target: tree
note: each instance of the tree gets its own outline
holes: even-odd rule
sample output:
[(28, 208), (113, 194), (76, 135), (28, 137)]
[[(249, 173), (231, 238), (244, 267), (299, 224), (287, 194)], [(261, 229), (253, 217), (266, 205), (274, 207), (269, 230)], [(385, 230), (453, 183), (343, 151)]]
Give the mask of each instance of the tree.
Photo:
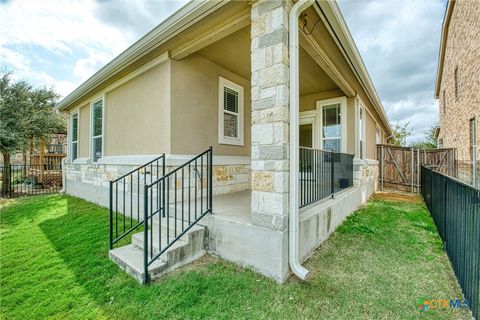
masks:
[(389, 142), (391, 145), (398, 146), (404, 146), (404, 148), (407, 144), (406, 141), (407, 137), (411, 135), (412, 130), (409, 127), (410, 123), (408, 122), (403, 125), (401, 125), (398, 121), (396, 124), (392, 126), (393, 132), (392, 136), (389, 138)]
[(3, 155), (5, 171), (2, 186), (2, 193), (9, 192), (10, 183), (9, 178), (10, 159), (11, 155), (26, 149), (31, 139), (48, 139), (49, 135), (61, 131), (65, 131), (65, 121), (54, 109), (58, 96), (52, 89), (44, 88), (36, 88), (24, 81), (13, 81), (10, 72), (1, 72), (0, 77), (0, 151)]
[(424, 138), (412, 144), (412, 147), (423, 149), (433, 149), (437, 148), (437, 140), (435, 136), (435, 133), (437, 126), (435, 123), (428, 131), (424, 132), (425, 136)]

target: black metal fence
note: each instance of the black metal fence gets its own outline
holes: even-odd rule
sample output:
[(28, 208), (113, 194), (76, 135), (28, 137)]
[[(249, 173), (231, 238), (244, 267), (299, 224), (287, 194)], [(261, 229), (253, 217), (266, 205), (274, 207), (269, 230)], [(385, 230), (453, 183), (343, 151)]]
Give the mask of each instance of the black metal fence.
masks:
[(169, 172), (154, 182), (144, 186), (144, 215), (143, 219), (144, 227), (143, 245), (144, 253), (144, 283), (148, 282), (148, 266), (157, 259), (194, 225), (207, 214), (212, 212), (213, 185), (212, 180), (212, 158), (213, 154), (212, 147), (182, 165)]
[(14, 164), (7, 166), (0, 166), (0, 195), (3, 197), (7, 197), (11, 198), (21, 196), (44, 194), (59, 192), (62, 188), (62, 166), (60, 161), (56, 162), (49, 162), (42, 165), (24, 164)]
[(470, 305), (473, 315), (476, 319), (480, 319), (480, 201), (480, 190), (453, 178), (434, 171), (426, 167), (421, 167), (422, 195), (437, 227), (439, 233), (444, 243), (445, 248), (461, 287), (464, 297)]
[(335, 193), (347, 188), (353, 186), (353, 155), (316, 149), (301, 147), (300, 152), (299, 176), (300, 182), (300, 206), (301, 208), (328, 197), (333, 197)]

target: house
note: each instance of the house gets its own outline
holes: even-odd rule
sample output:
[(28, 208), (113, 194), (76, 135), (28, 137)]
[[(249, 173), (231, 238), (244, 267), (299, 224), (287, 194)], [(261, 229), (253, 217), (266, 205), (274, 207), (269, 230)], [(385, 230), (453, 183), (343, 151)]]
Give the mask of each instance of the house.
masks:
[[(392, 133), (382, 105), (336, 3), (332, 1), (301, 0), (294, 3), (290, 1), (194, 1), (186, 5), (104, 67), (59, 103), (58, 108), (70, 116), (69, 137), (69, 155), (66, 164), (66, 193), (110, 207), (110, 258), (143, 283), (198, 257), (206, 252), (251, 268), (282, 283), (292, 273), (305, 280), (309, 272), (301, 265), (347, 216), (366, 201), (376, 188), (378, 165), (376, 158), (376, 142), (383, 143)], [(119, 240), (133, 232), (132, 245), (116, 246)], [(142, 223), (145, 231), (137, 231)]]
[(480, 157), (477, 145), (480, 140), (480, 132), (477, 127), (480, 115), (480, 45), (479, 41), (480, 35), (480, 5), (479, 1), (450, 0), (447, 5), (443, 23), (438, 66), (435, 88), (435, 98), (439, 100), (440, 125), (436, 132), (439, 147), (456, 148), (458, 163), (458, 177), (469, 182), (475, 183), (473, 172), (477, 172), (480, 168), (478, 164)]

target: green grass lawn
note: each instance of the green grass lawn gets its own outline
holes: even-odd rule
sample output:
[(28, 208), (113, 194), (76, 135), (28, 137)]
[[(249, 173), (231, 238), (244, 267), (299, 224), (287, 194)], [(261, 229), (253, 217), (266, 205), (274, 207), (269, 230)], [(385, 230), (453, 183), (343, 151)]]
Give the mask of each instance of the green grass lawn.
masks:
[(307, 283), (300, 283), (293, 278), (285, 285), (280, 285), (254, 272), (214, 258), (208, 257), (169, 275), (159, 282), (146, 286), (141, 286), (108, 259), (108, 210), (72, 197), (52, 195), (1, 201), (0, 259), (0, 319), (36, 319), (41, 318), (64, 319), (183, 319), (187, 318), (230, 319), (384, 319), (469, 319), (468, 312), (452, 309), (421, 311), (417, 306), (418, 298), (461, 298), (460, 292), (430, 216), (422, 204), (375, 199), (349, 218), (328, 241), (323, 244), (305, 265), (312, 273)]

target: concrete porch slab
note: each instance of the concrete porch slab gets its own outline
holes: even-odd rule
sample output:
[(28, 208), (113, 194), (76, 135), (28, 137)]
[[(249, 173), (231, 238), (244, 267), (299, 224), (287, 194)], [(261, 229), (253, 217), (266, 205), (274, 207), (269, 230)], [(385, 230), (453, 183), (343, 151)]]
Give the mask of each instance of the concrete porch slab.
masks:
[(240, 192), (218, 195), (213, 197), (213, 214), (218, 217), (244, 222), (250, 222), (251, 212), (251, 190), (246, 190)]

